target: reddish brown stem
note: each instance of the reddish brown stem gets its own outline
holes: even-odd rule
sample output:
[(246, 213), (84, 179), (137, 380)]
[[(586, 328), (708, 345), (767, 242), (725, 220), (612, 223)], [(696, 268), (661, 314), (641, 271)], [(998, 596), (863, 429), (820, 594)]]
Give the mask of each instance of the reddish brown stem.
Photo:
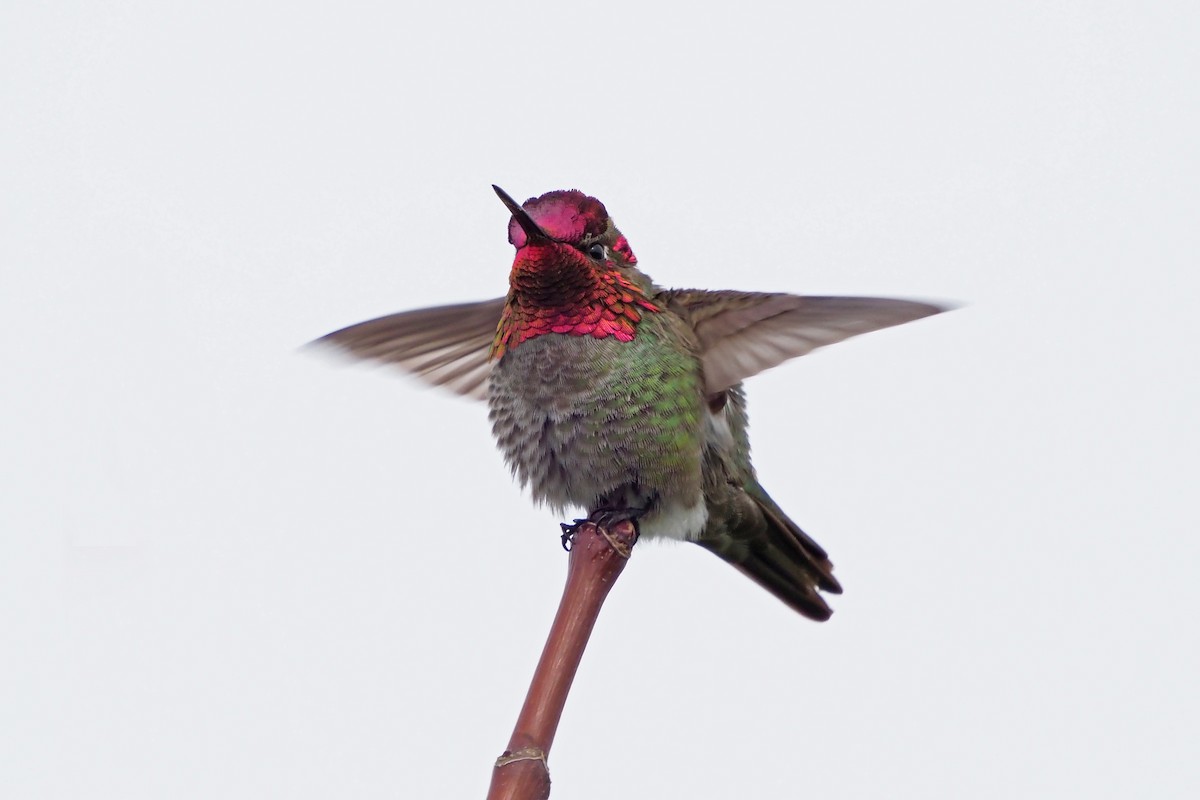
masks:
[(590, 635), (606, 596), (627, 562), (636, 534), (633, 524), (625, 520), (605, 530), (591, 523), (583, 523), (576, 532), (569, 558), (567, 581), (559, 607), (507, 749), (496, 762), (487, 800), (546, 800), (550, 792), (550, 778), (546, 762), (569, 691)]

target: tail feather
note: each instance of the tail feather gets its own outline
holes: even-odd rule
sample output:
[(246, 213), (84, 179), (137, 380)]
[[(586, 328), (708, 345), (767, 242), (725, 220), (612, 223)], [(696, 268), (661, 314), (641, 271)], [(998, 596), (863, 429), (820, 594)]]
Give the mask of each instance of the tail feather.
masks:
[(744, 492), (743, 512), (735, 524), (716, 531), (707, 530), (697, 543), (724, 559), (762, 586), (795, 611), (816, 621), (825, 621), (833, 613), (818, 590), (840, 595), (842, 588), (832, 573), (833, 566), (824, 550), (783, 513), (781, 509), (757, 486), (757, 491)]

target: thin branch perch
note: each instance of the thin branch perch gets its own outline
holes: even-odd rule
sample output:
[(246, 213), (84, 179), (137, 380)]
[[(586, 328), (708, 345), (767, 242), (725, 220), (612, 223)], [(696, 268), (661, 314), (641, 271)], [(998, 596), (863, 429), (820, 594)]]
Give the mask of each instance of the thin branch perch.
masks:
[(637, 537), (633, 522), (623, 521), (606, 530), (590, 522), (583, 522), (576, 532), (569, 558), (567, 581), (560, 604), (524, 703), (507, 748), (494, 767), (488, 800), (546, 800), (550, 792), (550, 779), (547, 760), (568, 694), (599, 612), (608, 593), (624, 568)]

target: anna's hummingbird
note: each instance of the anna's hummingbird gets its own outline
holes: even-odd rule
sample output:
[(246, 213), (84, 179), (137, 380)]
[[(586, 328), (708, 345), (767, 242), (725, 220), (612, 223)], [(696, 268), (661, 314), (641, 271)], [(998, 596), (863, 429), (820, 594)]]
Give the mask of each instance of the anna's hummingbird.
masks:
[(516, 250), (506, 298), (404, 312), (351, 326), (321, 338), (359, 357), (395, 364), (429, 382), (488, 402), (494, 436), (510, 468), (535, 499), (562, 514), (567, 507), (584, 507), (594, 522), (634, 519), (641, 536), (690, 540), (725, 559), (795, 610), (814, 620), (826, 620), (832, 612), (818, 591), (841, 593), (826, 552), (788, 517), (759, 484), (750, 459), (743, 380), (794, 357), (859, 334), (915, 320), (945, 310), (935, 305), (898, 299), (796, 296), (787, 294), (661, 289), (637, 267), (638, 261), (601, 202), (578, 191), (553, 191), (519, 205), (500, 188), (493, 187), (512, 215), (507, 236)]

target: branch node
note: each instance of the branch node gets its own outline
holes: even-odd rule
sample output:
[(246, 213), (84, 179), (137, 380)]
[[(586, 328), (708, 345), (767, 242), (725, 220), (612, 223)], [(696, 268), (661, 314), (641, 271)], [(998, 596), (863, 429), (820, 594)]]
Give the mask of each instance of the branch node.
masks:
[(605, 526), (597, 526), (598, 531), (620, 557), (627, 559), (631, 557), (631, 547), (609, 531)]
[(513, 751), (506, 751), (498, 757), (495, 763), (495, 768), (500, 768), (519, 761), (540, 761), (548, 771), (547, 755), (540, 747), (526, 747)]

